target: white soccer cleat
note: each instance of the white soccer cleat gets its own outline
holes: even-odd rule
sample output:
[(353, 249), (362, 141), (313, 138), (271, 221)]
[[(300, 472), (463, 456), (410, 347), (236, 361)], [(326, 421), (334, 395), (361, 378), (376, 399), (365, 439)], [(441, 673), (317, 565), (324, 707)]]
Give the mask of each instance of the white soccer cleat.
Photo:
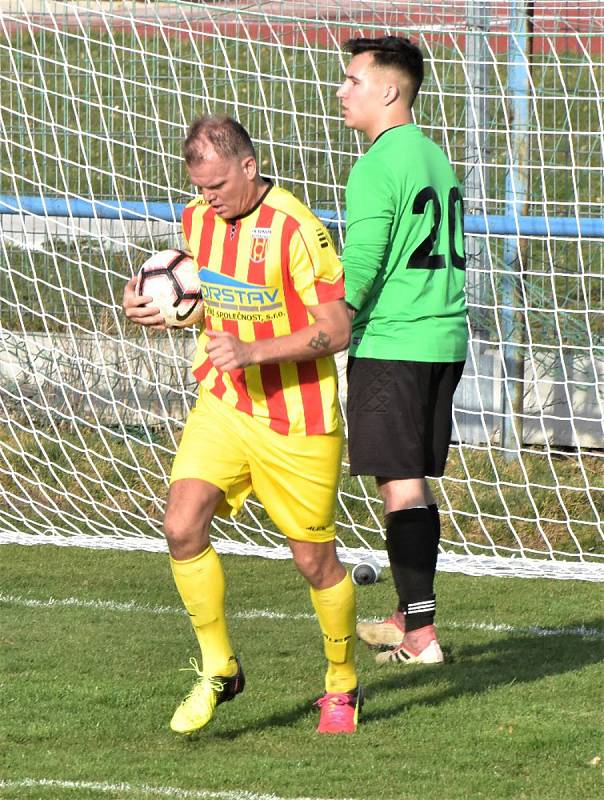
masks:
[(382, 621), (374, 623), (368, 622), (362, 622), (357, 624), (356, 629), (357, 637), (371, 647), (396, 647), (402, 643), (405, 633), (405, 617), (402, 612), (396, 611), (392, 616)]
[(375, 659), (378, 664), (394, 663), (415, 664), (422, 664), (426, 665), (444, 663), (444, 657), (440, 646), (436, 640), (432, 640), (421, 652), (416, 653), (400, 644), (396, 647), (386, 650), (376, 655)]

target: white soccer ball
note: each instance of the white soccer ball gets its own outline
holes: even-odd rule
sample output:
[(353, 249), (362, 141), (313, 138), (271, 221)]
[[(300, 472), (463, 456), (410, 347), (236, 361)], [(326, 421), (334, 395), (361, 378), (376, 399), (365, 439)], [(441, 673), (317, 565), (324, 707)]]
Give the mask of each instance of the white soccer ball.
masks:
[(153, 299), (152, 304), (159, 308), (167, 327), (184, 327), (200, 322), (204, 316), (202, 292), (198, 271), (192, 258), (183, 251), (175, 249), (158, 251), (146, 261), (139, 270), (136, 291), (137, 295), (150, 295)]

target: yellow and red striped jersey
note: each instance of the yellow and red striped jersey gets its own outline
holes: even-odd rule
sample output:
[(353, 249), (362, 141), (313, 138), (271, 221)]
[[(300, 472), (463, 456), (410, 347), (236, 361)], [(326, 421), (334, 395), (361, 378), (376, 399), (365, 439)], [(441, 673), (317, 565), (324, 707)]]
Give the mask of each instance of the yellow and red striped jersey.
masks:
[(230, 332), (246, 342), (287, 335), (312, 324), (313, 319), (306, 308), (344, 298), (343, 271), (330, 237), (325, 228), (307, 207), (286, 190), (271, 185), (258, 206), (237, 220), (223, 220), (200, 196), (188, 204), (182, 215), (183, 232), (189, 249), (198, 265), (205, 308), (205, 328), (200, 335), (192, 369), (200, 384), (223, 401), (263, 422), (281, 434), (310, 435), (332, 432), (337, 426), (337, 376), (333, 356), (327, 356), (308, 361), (257, 365), (227, 372), (217, 371), (204, 351), (208, 340), (204, 330), (222, 330)]

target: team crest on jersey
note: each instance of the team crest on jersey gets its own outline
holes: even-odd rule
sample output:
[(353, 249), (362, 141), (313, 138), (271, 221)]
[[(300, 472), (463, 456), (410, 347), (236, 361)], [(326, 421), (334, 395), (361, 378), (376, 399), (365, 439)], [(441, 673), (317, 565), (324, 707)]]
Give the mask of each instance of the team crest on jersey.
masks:
[(254, 237), (251, 244), (250, 260), (254, 263), (260, 263), (264, 261), (266, 257), (267, 239)]
[(285, 316), (279, 287), (248, 283), (203, 267), (199, 272), (204, 303), (210, 315), (223, 319), (242, 321), (262, 322), (281, 318)]

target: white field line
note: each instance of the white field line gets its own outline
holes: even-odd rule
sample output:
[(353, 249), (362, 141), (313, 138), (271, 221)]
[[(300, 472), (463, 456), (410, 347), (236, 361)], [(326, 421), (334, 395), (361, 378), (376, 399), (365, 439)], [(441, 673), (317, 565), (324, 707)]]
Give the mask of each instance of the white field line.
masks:
[[(179, 798), (179, 800), (286, 800), (286, 799), (274, 794), (259, 794), (243, 790), (216, 791), (204, 790), (189, 790), (163, 786), (153, 786), (146, 784), (113, 783), (100, 782), (35, 779), (26, 778), (21, 780), (0, 780), (0, 791), (4, 789), (15, 789), (38, 788), (83, 790), (111, 793), (147, 795), (153, 797)], [(328, 800), (319, 798), (286, 798), (290, 800)]]
[[(186, 615), (184, 609), (179, 607), (143, 604), (138, 604), (133, 601), (125, 602), (98, 600), (84, 600), (76, 597), (39, 599), (23, 597), (18, 595), (10, 595), (0, 592), (0, 603), (31, 608), (50, 608), (69, 607), (114, 612), (150, 613), (156, 615)], [(475, 630), (498, 633), (509, 633), (540, 637), (565, 636), (590, 637), (604, 640), (604, 631), (600, 629), (577, 626), (561, 628), (546, 628), (539, 626), (514, 626), (501, 623), (443, 621), (436, 626), (443, 630)], [(252, 609), (229, 614), (229, 618), (245, 620), (263, 619), (286, 620), (314, 620), (316, 615), (309, 613), (287, 613), (264, 609)], [(376, 618), (364, 621), (378, 621)]]

